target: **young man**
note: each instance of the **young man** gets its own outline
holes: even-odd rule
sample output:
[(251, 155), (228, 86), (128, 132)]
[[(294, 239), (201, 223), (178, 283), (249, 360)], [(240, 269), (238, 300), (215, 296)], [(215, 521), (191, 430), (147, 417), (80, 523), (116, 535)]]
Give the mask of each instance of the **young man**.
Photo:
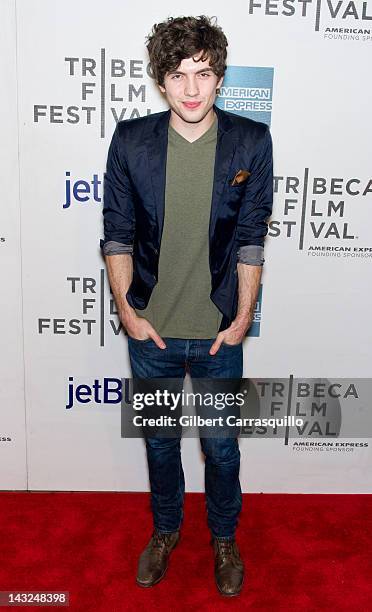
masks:
[[(265, 124), (220, 110), (214, 103), (226, 69), (227, 40), (220, 27), (204, 16), (171, 18), (153, 27), (147, 45), (154, 78), (170, 107), (168, 111), (118, 123), (110, 145), (104, 182), (104, 239), (101, 244), (120, 318), (127, 332), (133, 378), (184, 378), (187, 368), (192, 378), (241, 378), (243, 369), (242, 342), (252, 321), (262, 271), (264, 238), (272, 208), (272, 148), (270, 132)], [(235, 537), (242, 500), (239, 478), (240, 454), (237, 438), (232, 437), (206, 438), (200, 439), (205, 460), (205, 481), (208, 523), (212, 536), (217, 587), (223, 595), (237, 595), (241, 590), (244, 570)], [(178, 541), (183, 515), (184, 479), (180, 451), (180, 438), (146, 438), (154, 532), (139, 560), (137, 582), (140, 586), (152, 586), (161, 580), (167, 568), (169, 555)]]

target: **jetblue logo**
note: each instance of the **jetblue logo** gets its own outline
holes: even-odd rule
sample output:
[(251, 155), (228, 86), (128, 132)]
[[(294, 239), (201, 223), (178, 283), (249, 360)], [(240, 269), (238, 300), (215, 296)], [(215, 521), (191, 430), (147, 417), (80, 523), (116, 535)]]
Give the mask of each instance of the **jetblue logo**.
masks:
[(219, 95), (216, 100), (216, 105), (223, 110), (235, 113), (270, 125), (271, 120), (273, 85), (273, 77), (274, 69), (269, 67), (228, 66)]
[(65, 187), (65, 200), (61, 207), (64, 209), (70, 208), (71, 205), (75, 204), (79, 205), (86, 204), (91, 202), (96, 203), (102, 203), (102, 181), (100, 181), (97, 174), (93, 174), (92, 177), (86, 180), (80, 179), (73, 179), (70, 172), (66, 170)]
[(90, 384), (76, 384), (73, 375), (68, 378), (68, 387), (66, 409), (70, 409), (77, 404), (93, 405), (100, 404), (106, 404), (113, 405), (120, 404), (123, 400), (127, 403), (131, 403), (128, 379), (120, 379), (112, 377), (103, 378), (102, 380), (94, 379)]

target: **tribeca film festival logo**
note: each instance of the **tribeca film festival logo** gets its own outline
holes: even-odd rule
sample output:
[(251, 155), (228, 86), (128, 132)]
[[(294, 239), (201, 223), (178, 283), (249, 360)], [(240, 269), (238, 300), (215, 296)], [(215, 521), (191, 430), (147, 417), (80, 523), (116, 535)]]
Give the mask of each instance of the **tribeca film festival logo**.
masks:
[(219, 95), (216, 100), (216, 105), (223, 110), (241, 115), (250, 118), (254, 120), (263, 122), (270, 126), (271, 119), (273, 88), (273, 68), (265, 67), (228, 66)]
[(292, 240), (300, 251), (304, 251), (311, 257), (323, 256), (352, 261), (363, 260), (371, 261), (372, 253), (368, 224), (361, 221), (366, 218), (365, 209), (367, 203), (371, 204), (372, 192), (372, 180), (352, 177), (327, 177), (320, 174), (312, 175), (309, 168), (305, 168), (303, 176), (274, 176), (274, 205), (272, 218), (269, 222), (268, 236)]
[[(67, 290), (77, 301), (79, 311), (76, 317), (56, 316), (42, 316), (37, 319), (37, 329), (40, 336), (48, 336), (80, 335), (96, 337), (100, 346), (105, 347), (107, 335), (119, 336), (123, 328), (117, 311), (116, 304), (108, 280), (106, 269), (101, 269), (99, 278), (92, 277), (66, 276)], [(251, 326), (248, 331), (247, 336), (259, 337), (260, 333), (262, 302), (262, 284), (260, 286)]]
[(372, 0), (367, 1), (331, 0), (248, 0), (248, 10), (250, 15), (261, 14), (271, 18), (276, 17), (287, 19), (293, 17), (300, 19), (306, 19), (312, 26), (315, 32), (321, 32), (325, 40), (349, 40), (365, 42), (372, 42)]
[(135, 118), (152, 112), (147, 102), (149, 87), (154, 87), (152, 78), (149, 72), (149, 64), (139, 59), (107, 58), (105, 48), (102, 48), (98, 57), (64, 57), (64, 77), (76, 84), (76, 99), (70, 104), (50, 104), (39, 101), (33, 107), (33, 119), (35, 124), (47, 123), (51, 124), (90, 125), (96, 125), (100, 131), (100, 137), (104, 139), (106, 132), (106, 122), (109, 117), (109, 130), (111, 130), (112, 118), (117, 122), (121, 120)]
[[(294, 450), (308, 449), (329, 450), (337, 448), (347, 450), (369, 446), (367, 442), (355, 442), (355, 438), (369, 438), (372, 432), (370, 409), (371, 379), (295, 379), (291, 374), (289, 378), (251, 379), (241, 379), (239, 389), (235, 394), (234, 402), (242, 408), (238, 416), (232, 424), (241, 426), (240, 433), (243, 437), (270, 438), (283, 438), (286, 446), (292, 438)], [(142, 401), (158, 409), (159, 405), (156, 399), (158, 393), (162, 394), (161, 405), (168, 406), (166, 414), (172, 414), (171, 405), (174, 409), (185, 401), (185, 395), (198, 396), (198, 393), (187, 394), (183, 389), (176, 393), (168, 392), (169, 402), (164, 402), (165, 390), (154, 391), (156, 384), (152, 384), (153, 397), (148, 400), (148, 395), (133, 393), (132, 379), (106, 377), (89, 381), (78, 381), (71, 375), (67, 383), (67, 400), (64, 408), (68, 410), (94, 406), (119, 405), (126, 411), (138, 411)], [(217, 420), (227, 406), (231, 406), (231, 393), (216, 393), (215, 380), (210, 379), (210, 384), (204, 387), (202, 400), (215, 407)], [(342, 441), (332, 442), (321, 441), (321, 439), (332, 440), (342, 437)], [(173, 379), (168, 379), (165, 384), (172, 388)], [(300, 439), (313, 439), (315, 442), (305, 442)], [(212, 394), (212, 404), (207, 396)], [(207, 389), (213, 390), (209, 395)]]

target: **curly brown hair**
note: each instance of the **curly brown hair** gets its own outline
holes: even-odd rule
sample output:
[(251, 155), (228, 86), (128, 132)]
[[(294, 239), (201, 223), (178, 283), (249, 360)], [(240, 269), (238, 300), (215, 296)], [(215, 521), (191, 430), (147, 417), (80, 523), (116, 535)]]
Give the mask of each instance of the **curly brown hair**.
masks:
[(202, 55), (197, 61), (209, 59), (210, 66), (219, 78), (225, 74), (228, 41), (220, 26), (216, 25), (216, 17), (208, 17), (204, 15), (196, 17), (170, 17), (166, 20), (153, 26), (151, 33), (147, 36), (146, 45), (149, 54), (151, 73), (159, 85), (163, 86), (165, 73), (177, 69), (183, 59), (193, 57), (203, 51)]

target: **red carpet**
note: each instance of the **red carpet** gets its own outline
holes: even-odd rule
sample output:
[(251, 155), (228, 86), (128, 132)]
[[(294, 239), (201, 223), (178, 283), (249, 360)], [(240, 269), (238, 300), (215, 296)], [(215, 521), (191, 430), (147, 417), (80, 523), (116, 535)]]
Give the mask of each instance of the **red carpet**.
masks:
[(141, 493), (27, 492), (1, 492), (0, 590), (62, 590), (70, 592), (70, 608), (29, 607), (25, 610), (62, 609), (91, 612), (149, 609), (194, 610), (313, 610), (326, 609), (349, 610), (353, 609), (370, 610), (372, 605), (372, 568), (371, 547), (372, 525), (372, 495), (299, 495), (249, 494), (244, 496), (244, 506), (237, 538), (246, 566), (245, 584), (241, 595), (233, 599), (224, 598), (217, 593), (214, 583), (212, 555), (204, 508), (204, 495), (187, 493), (182, 539), (171, 558), (167, 574), (162, 582), (148, 590), (135, 585), (137, 557), (149, 539), (152, 528), (148, 494)]

